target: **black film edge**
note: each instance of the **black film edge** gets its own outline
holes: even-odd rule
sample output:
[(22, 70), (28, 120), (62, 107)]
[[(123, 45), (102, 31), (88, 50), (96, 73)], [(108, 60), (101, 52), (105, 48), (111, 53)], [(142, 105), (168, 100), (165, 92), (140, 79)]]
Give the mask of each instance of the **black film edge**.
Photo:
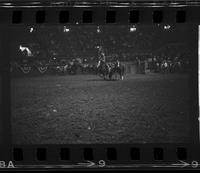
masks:
[(111, 2), (88, 2), (87, 4), (78, 1), (66, 3), (61, 2), (49, 3), (0, 3), (0, 94), (1, 98), (0, 103), (0, 169), (18, 168), (23, 169), (66, 168), (82, 169), (86, 168), (111, 169), (138, 169), (149, 168), (153, 169), (194, 168), (199, 169), (200, 156), (199, 143), (198, 68), (198, 53), (200, 8), (196, 2), (181, 2), (164, 4), (147, 2), (143, 3)]

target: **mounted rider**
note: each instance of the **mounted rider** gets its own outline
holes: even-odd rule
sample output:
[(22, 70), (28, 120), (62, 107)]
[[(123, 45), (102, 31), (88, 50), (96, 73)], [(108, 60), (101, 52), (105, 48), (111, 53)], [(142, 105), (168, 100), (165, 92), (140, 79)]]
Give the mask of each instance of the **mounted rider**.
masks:
[(115, 66), (115, 68), (119, 68), (121, 63), (119, 63), (121, 62), (117, 59), (114, 64)]
[(101, 65), (106, 63), (106, 59), (105, 54), (102, 49), (102, 47), (100, 47), (99, 50), (99, 54), (98, 61), (97, 68)]

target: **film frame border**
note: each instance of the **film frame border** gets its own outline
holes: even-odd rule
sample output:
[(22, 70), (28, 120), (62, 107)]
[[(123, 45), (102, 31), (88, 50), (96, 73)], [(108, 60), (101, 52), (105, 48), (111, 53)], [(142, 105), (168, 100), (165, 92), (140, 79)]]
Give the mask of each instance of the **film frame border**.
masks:
[[(45, 168), (73, 168), (77, 169), (90, 168), (114, 168), (112, 169), (120, 168), (125, 169), (136, 168), (170, 168), (195, 168), (199, 167), (199, 160), (198, 155), (200, 155), (199, 142), (196, 138), (196, 132), (191, 138), (195, 139), (193, 144), (107, 144), (92, 144), (68, 145), (70, 144), (62, 145), (34, 145), (30, 146), (24, 145), (16, 145), (13, 147), (11, 143), (10, 135), (4, 135), (4, 141), (0, 151), (4, 152), (3, 159), (7, 163), (13, 159), (13, 148), (22, 148), (24, 151), (24, 155), (25, 161), (16, 161), (15, 168), (34, 168), (38, 169)], [(30, 24), (37, 25), (42, 25), (35, 23), (35, 18), (29, 18), (34, 12), (38, 11), (38, 8), (25, 9), (22, 7), (15, 7), (17, 8), (7, 10), (0, 8), (0, 14), (7, 14), (0, 18), (6, 32), (8, 28), (12, 28), (13, 25), (17, 26)], [(199, 7), (188, 7), (174, 7), (173, 9), (165, 7), (159, 8), (159, 10), (163, 11), (167, 14), (174, 14), (172, 15), (166, 15), (170, 18), (165, 18), (161, 24), (172, 24), (176, 23), (174, 18), (176, 10), (185, 10), (187, 13), (186, 23), (179, 25), (186, 25), (190, 24), (193, 29), (193, 35), (197, 44), (194, 47), (194, 57), (198, 56), (198, 27), (200, 15), (198, 12)], [(61, 165), (57, 164), (58, 159), (54, 160), (53, 157), (58, 154), (59, 148), (69, 148), (75, 157)], [(2, 87), (4, 92), (2, 92), (3, 97), (7, 97), (10, 92), (6, 89), (9, 85), (8, 66), (7, 61), (3, 61), (3, 70), (1, 70), (1, 78), (4, 82)], [(152, 23), (152, 15), (153, 7), (147, 9), (144, 7), (137, 7), (136, 9), (143, 15), (138, 24), (142, 23), (144, 24), (148, 24)], [(28, 14), (28, 20), (23, 21), (19, 24), (12, 24), (12, 15), (15, 10)], [(73, 18), (72, 19), (72, 23), (67, 23), (71, 25), (76, 25), (77, 19), (82, 25), (80, 16), (83, 10), (93, 9), (96, 7), (80, 7), (78, 10), (73, 7), (69, 7), (72, 13), (80, 14)], [(95, 158), (94, 160), (85, 160), (80, 153), (83, 153), (84, 148), (92, 148), (99, 158)], [(140, 161), (133, 161), (129, 159), (128, 152), (130, 155), (130, 148), (140, 148), (142, 153)], [(48, 157), (47, 161), (36, 161), (35, 158), (37, 148), (46, 148)], [(107, 148), (116, 148), (118, 154), (119, 160), (111, 161), (106, 159), (106, 152)], [(153, 148), (163, 148), (165, 154), (169, 152), (163, 160), (151, 160), (154, 158), (153, 153)], [(48, 20), (48, 16), (55, 7), (47, 8), (42, 6), (39, 10), (43, 10), (47, 12), (47, 25), (60, 25), (57, 19)], [(186, 148), (187, 150), (188, 156), (186, 160), (179, 160), (177, 157), (177, 148)], [(9, 134), (10, 125), (8, 117), (2, 117), (5, 124), (4, 131)], [(100, 24), (106, 25), (105, 20), (105, 15), (98, 20), (91, 24), (93, 25)], [(6, 100), (2, 100), (4, 113), (9, 114), (9, 109), (6, 109), (7, 103), (9, 104), (10, 100)], [(116, 22), (115, 25), (130, 24), (127, 20), (122, 20), (127, 17), (122, 15), (121, 22)], [(196, 85), (198, 73), (194, 73), (196, 74), (192, 80)], [(108, 6), (110, 7), (103, 7), (104, 10), (116, 8), (117, 7)], [(132, 9), (132, 7), (128, 7), (122, 10), (124, 13), (127, 9)], [(192, 92), (199, 93), (195, 88)], [(97, 7), (101, 13), (102, 7)], [(5, 50), (9, 47), (2, 45)], [(59, 7), (58, 12), (64, 7)], [(191, 120), (196, 120), (195, 115)], [(5, 41), (9, 38), (3, 37)], [(199, 69), (194, 68), (194, 72)], [(196, 122), (197, 127), (198, 129), (198, 122)], [(196, 114), (198, 110), (194, 110)], [(39, 165), (34, 165), (35, 162)], [(33, 163), (30, 165), (27, 163)], [(193, 62), (194, 64), (197, 60)], [(173, 13), (169, 12), (173, 11)]]

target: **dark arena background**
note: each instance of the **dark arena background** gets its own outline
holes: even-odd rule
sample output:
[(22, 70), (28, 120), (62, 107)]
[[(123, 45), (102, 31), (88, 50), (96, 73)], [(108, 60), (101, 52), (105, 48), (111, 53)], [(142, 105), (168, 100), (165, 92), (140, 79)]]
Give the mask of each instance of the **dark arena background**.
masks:
[[(15, 38), (11, 44), (11, 52), (10, 69), (11, 75), (12, 129), (13, 143), (18, 144), (69, 144), (122, 143), (185, 143), (190, 142), (189, 99), (189, 77), (192, 46), (190, 36), (190, 30), (186, 27), (178, 27), (170, 25), (144, 25), (86, 26), (21, 26), (14, 29)], [(98, 70), (98, 63), (101, 59), (111, 67), (117, 61), (125, 66), (124, 79), (120, 79), (119, 75), (114, 74), (112, 79), (104, 78)]]

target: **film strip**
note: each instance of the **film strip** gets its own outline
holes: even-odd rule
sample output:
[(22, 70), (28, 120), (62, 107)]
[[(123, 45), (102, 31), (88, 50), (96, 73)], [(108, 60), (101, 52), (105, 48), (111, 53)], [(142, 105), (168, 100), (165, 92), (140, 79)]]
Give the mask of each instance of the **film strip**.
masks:
[(56, 168), (65, 169), (69, 168), (80, 169), (171, 169), (182, 168), (199, 169), (200, 160), (199, 137), (199, 99), (198, 95), (199, 23), (200, 16), (199, 9), (199, 3), (194, 1), (160, 2), (143, 2), (91, 1), (85, 2), (72, 1), (68, 2), (0, 2), (0, 93), (1, 98), (0, 103), (0, 169), (35, 169)]

